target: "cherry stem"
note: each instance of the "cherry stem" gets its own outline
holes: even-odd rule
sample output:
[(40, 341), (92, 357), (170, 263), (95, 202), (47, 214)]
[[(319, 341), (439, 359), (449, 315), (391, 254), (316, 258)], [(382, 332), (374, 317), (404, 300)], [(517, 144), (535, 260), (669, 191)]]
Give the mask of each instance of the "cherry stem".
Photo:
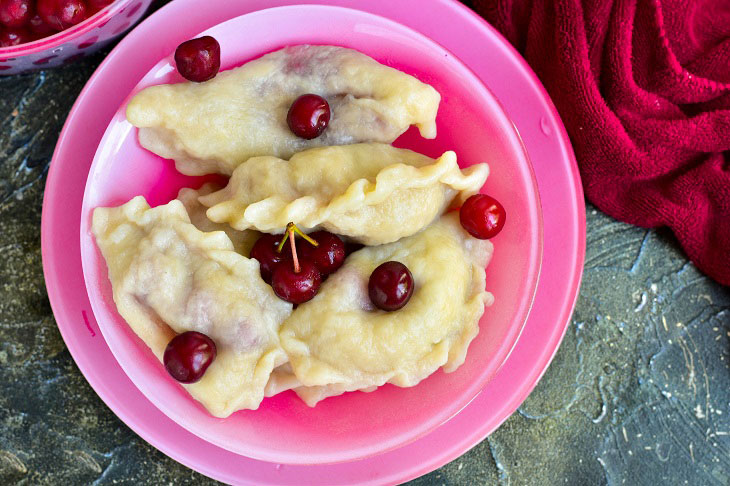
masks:
[(294, 240), (294, 233), (298, 234), (308, 242), (317, 248), (318, 242), (307, 235), (300, 230), (293, 222), (289, 222), (286, 227), (285, 233), (283, 239), (279, 244), (276, 250), (279, 254), (282, 251), (286, 241), (289, 239)]
[(318, 246), (318, 242), (301, 231), (293, 222), (289, 222), (286, 227), (286, 231), (281, 241), (276, 249), (277, 253), (281, 253), (287, 239), (289, 239), (292, 252), (295, 273), (299, 273), (301, 269), (297, 256), (295, 240), (295, 233), (298, 234), (308, 242), (314, 246)]
[(298, 259), (296, 248), (295, 239), (295, 234), (294, 236), (295, 231), (293, 228), (289, 228), (288, 233), (293, 260), (294, 270), (295, 273), (300, 273), (301, 269)]
[(318, 246), (318, 242), (304, 233), (292, 222), (287, 225), (287, 226), (291, 225), (291, 227), (294, 231), (297, 234), (303, 238), (308, 242), (314, 246), (316, 247)]

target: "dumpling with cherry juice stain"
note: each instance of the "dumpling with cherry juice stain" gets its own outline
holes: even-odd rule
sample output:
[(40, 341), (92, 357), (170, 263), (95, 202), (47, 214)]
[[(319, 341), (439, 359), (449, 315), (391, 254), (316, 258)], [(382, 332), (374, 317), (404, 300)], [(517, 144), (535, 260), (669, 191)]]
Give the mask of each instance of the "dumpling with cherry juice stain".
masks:
[[(299, 390), (300, 396), (312, 407), (319, 399), (349, 391), (367, 389), (389, 383), (404, 387), (414, 386), (441, 367), (448, 373), (463, 364), (469, 344), (479, 332), (479, 320), (494, 298), (485, 289), (485, 268), (492, 254), (492, 242), (475, 239), (462, 228), (456, 212), (450, 212), (419, 233), (389, 244), (363, 248), (349, 256), (342, 267), (330, 276), (313, 299), (297, 307), (280, 328), (281, 343), (289, 358), (293, 372), (305, 389)], [(396, 262), (407, 268), (407, 274), (400, 265), (391, 265), (382, 277), (376, 275), (374, 285), (387, 294), (382, 301), (371, 299), (370, 284), (373, 273), (386, 262)], [(404, 293), (398, 289), (404, 284)]]
[[(138, 196), (120, 207), (94, 209), (92, 227), (96, 241), (107, 264), (115, 302), (119, 312), (132, 329), (164, 364), (173, 376), (182, 382), (191, 395), (203, 404), (213, 416), (225, 417), (240, 409), (257, 409), (264, 396), (264, 391), (272, 370), (288, 360), (278, 340), (278, 327), (292, 311), (292, 305), (278, 298), (260, 276), (258, 262), (236, 253), (230, 239), (223, 231), (201, 232), (192, 224), (182, 203), (177, 200), (151, 209), (142, 196)], [(206, 339), (189, 334), (190, 330), (202, 334)]]

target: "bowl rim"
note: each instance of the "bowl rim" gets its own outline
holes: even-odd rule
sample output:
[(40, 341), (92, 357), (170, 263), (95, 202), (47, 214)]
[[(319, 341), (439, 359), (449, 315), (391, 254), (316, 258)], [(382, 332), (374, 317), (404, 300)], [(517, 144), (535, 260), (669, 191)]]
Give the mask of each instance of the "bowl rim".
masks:
[[(376, 17), (383, 21), (411, 31), (439, 50), (449, 52), (451, 61), (470, 74), (488, 95), (510, 127), (509, 129), (518, 145), (521, 156), (526, 163), (534, 206), (536, 228), (536, 243), (531, 253), (528, 286), (529, 296), (519, 301), (516, 315), (521, 318), (519, 326), (513, 326), (495, 353), (501, 355), (497, 366), (485, 377), (486, 372), (480, 373), (479, 386), (465, 394), (467, 398), (447, 416), (425, 427), (418, 433), (396, 444), (389, 444), (376, 451), (365, 451), (361, 448), (348, 451), (350, 455), (339, 457), (333, 453), (319, 453), (316, 460), (302, 458), (300, 454), (289, 452), (284, 456), (274, 456), (271, 451), (248, 449), (244, 455), (255, 459), (292, 465), (312, 465), (333, 464), (363, 459), (388, 452), (417, 440), (452, 418), (471, 402), (496, 375), (512, 353), (522, 333), (533, 306), (541, 273), (544, 248), (544, 227), (541, 198), (532, 161), (521, 135), (500, 101), (488, 86), (483, 83), (473, 70), (451, 51), (435, 40), (400, 22), (378, 14), (349, 7), (304, 3), (295, 5), (274, 6), (227, 19), (195, 35), (202, 35), (223, 23), (230, 22), (240, 17), (261, 14), (269, 14), (273, 11), (309, 8), (344, 11), (360, 16)], [(180, 426), (206, 441), (233, 452), (243, 454), (239, 449), (221, 441), (215, 434), (209, 434), (179, 418), (179, 414), (173, 412), (159, 403), (150, 392), (126, 371), (129, 363), (118, 358), (118, 350), (108, 339), (108, 328), (97, 318), (99, 328), (117, 362), (139, 390), (162, 412)], [(80, 234), (81, 248), (88, 236), (89, 225), (86, 213), (88, 192), (99, 157), (99, 151), (114, 124), (115, 114), (110, 121), (102, 137), (89, 170), (84, 192), (81, 215)], [(98, 316), (99, 299), (93, 298), (91, 288), (96, 282), (89, 279), (96, 272), (89, 269), (94, 265), (82, 249), (82, 265), (85, 283), (94, 315)], [(171, 53), (167, 53), (145, 73), (118, 108), (117, 113), (122, 110), (141, 80), (152, 72), (159, 69)], [(100, 254), (96, 245), (92, 242), (98, 258)], [(117, 308), (111, 305), (115, 313)]]
[(90, 17), (79, 23), (69, 28), (46, 37), (31, 42), (9, 47), (0, 47), (0, 60), (6, 60), (44, 51), (50, 48), (59, 46), (92, 30), (102, 25), (130, 4), (134, 0), (116, 0), (100, 10)]

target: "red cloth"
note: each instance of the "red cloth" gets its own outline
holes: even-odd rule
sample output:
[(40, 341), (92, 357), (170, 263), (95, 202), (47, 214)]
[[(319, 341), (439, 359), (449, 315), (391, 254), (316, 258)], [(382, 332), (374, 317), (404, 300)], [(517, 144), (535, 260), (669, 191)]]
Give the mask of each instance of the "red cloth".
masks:
[(730, 285), (730, 0), (474, 0), (474, 7), (522, 53), (550, 94), (564, 122), (575, 149), (587, 198), (603, 211), (620, 220), (644, 227), (670, 226), (693, 263), (721, 284)]

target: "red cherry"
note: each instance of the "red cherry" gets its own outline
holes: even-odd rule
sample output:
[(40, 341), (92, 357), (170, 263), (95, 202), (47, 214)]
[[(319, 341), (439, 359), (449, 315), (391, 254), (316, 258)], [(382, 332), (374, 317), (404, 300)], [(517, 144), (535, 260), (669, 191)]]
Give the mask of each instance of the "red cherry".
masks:
[(112, 3), (113, 3), (114, 0), (87, 0), (87, 2), (88, 6), (97, 11)]
[(38, 0), (36, 7), (38, 13), (45, 23), (56, 30), (63, 30), (79, 23), (87, 18), (87, 8), (85, 3), (81, 0)]
[(87, 18), (87, 8), (83, 0), (59, 0), (59, 5), (58, 14), (62, 24), (66, 29), (81, 22)]
[(468, 198), (464, 203), (460, 211), (460, 221), (463, 228), (476, 238), (481, 239), (488, 239), (497, 235), (502, 229), (505, 223), (506, 215), (505, 209), (496, 199), (484, 194), (475, 194)]
[(308, 139), (313, 139), (321, 135), (329, 124), (331, 112), (328, 102), (323, 98), (314, 94), (305, 94), (297, 98), (292, 104), (287, 115), (287, 122), (290, 129), (297, 137)]
[(394, 311), (400, 309), (405, 306), (412, 296), (414, 288), (413, 279), (411, 272), (404, 264), (396, 261), (388, 261), (377, 267), (372, 273), (369, 279), (368, 286), (369, 296), (373, 304), (379, 309), (387, 311)]
[(38, 15), (46, 25), (55, 30), (62, 30), (63, 28), (57, 14), (56, 9), (58, 1), (56, 0), (38, 0), (36, 4), (36, 10)]
[(29, 21), (29, 25), (30, 29), (36, 36), (38, 38), (44, 37), (56, 32), (58, 31), (52, 27), (45, 22), (40, 16), (41, 15), (35, 14)]
[(272, 275), (276, 267), (281, 263), (285, 261), (291, 261), (291, 254), (286, 247), (281, 252), (277, 252), (277, 248), (284, 235), (279, 235), (263, 234), (256, 242), (252, 248), (249, 256), (259, 261), (261, 277), (266, 282), (271, 284), (272, 280)]
[(33, 41), (31, 34), (26, 29), (20, 28), (8, 28), (0, 30), (0, 47), (9, 47)]
[(335, 234), (325, 231), (317, 231), (307, 235), (318, 243), (316, 247), (308, 242), (300, 240), (298, 242), (298, 250), (301, 258), (312, 261), (323, 276), (328, 275), (336, 271), (343, 264), (346, 255), (344, 242)]
[(363, 248), (364, 246), (363, 244), (355, 242), (348, 242), (346, 243), (345, 244), (345, 250), (346, 256), (349, 256), (350, 254), (355, 252)]
[(38, 0), (36, 4), (36, 10), (38, 15), (47, 26), (55, 30), (62, 30), (63, 28), (57, 14), (56, 9), (58, 0)]
[(184, 42), (177, 47), (174, 57), (177, 69), (184, 78), (194, 82), (203, 82), (211, 79), (216, 76), (220, 68), (220, 46), (217, 40), (209, 35)]
[(321, 274), (315, 265), (311, 261), (305, 260), (299, 260), (300, 272), (295, 272), (293, 265), (286, 263), (277, 266), (272, 277), (272, 287), (277, 296), (286, 301), (295, 304), (300, 304), (310, 300), (317, 294), (321, 283)]
[(0, 0), (0, 23), (4, 24), (6, 27), (17, 28), (25, 26), (33, 15), (33, 9), (30, 0)]
[(217, 352), (215, 343), (206, 335), (195, 331), (188, 331), (176, 336), (168, 343), (163, 356), (164, 365), (170, 375), (178, 381), (184, 383), (194, 383), (201, 379), (206, 370), (215, 359)]

